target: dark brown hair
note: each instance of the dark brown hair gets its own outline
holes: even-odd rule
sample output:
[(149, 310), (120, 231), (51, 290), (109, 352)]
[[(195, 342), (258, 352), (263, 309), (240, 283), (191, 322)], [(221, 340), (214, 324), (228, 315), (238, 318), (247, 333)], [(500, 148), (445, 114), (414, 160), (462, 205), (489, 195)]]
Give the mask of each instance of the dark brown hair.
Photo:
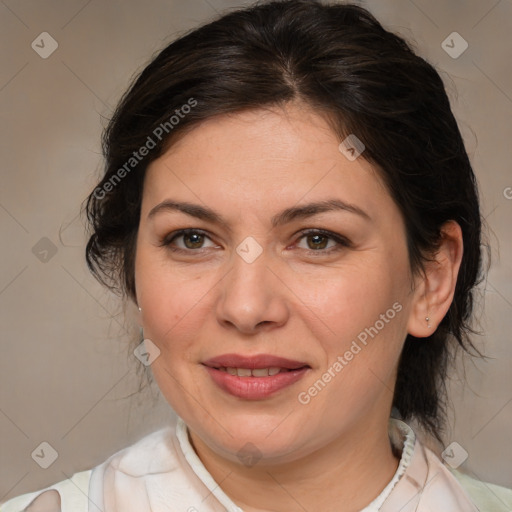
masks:
[[(435, 252), (440, 240), (440, 229), (447, 220), (454, 220), (462, 227), (464, 252), (452, 305), (435, 332), (425, 340), (407, 336), (399, 364), (393, 403), (404, 419), (415, 418), (437, 438), (444, 420), (445, 382), (451, 340), (466, 349), (473, 346), (468, 338), (474, 291), (481, 268), (481, 224), (476, 181), (442, 81), (435, 68), (415, 53), (403, 38), (384, 29), (367, 10), (351, 4), (323, 4), (310, 0), (264, 2), (227, 14), (180, 37), (161, 51), (136, 79), (119, 104), (103, 137), (106, 173), (85, 204), (91, 232), (85, 254), (90, 269), (102, 283), (135, 301), (134, 261), (145, 170), (175, 139), (199, 122), (220, 114), (285, 104), (297, 99), (326, 115), (341, 140), (354, 133), (367, 147), (361, 156), (377, 167), (405, 221), (411, 269), (421, 273), (425, 260)], [(144, 159), (131, 160), (141, 147), (152, 145)], [(194, 108), (182, 109), (194, 100)]]

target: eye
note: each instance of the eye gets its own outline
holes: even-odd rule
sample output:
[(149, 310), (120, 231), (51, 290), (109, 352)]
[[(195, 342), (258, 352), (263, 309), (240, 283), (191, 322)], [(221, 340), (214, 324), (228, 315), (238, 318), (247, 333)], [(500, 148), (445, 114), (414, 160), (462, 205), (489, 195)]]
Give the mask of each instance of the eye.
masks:
[[(201, 249), (206, 249), (209, 247), (218, 247), (213, 242), (208, 246), (204, 246), (205, 240), (211, 240), (207, 233), (198, 229), (189, 228), (176, 231), (168, 235), (160, 242), (160, 246), (164, 246), (173, 251), (182, 252), (202, 252)], [(320, 255), (337, 251), (351, 246), (350, 241), (343, 236), (325, 230), (316, 229), (302, 231), (298, 240), (306, 239), (307, 247), (303, 248), (310, 253), (320, 253)], [(331, 246), (329, 248), (329, 242), (331, 242)], [(181, 241), (181, 245), (177, 243)]]
[[(307, 246), (305, 249), (312, 253), (320, 253), (324, 254), (340, 250), (351, 246), (349, 240), (337, 234), (324, 230), (314, 229), (316, 230), (310, 230), (302, 231), (299, 240), (306, 239)], [(333, 242), (330, 248), (328, 247), (329, 241)]]
[[(161, 241), (160, 246), (167, 246), (170, 250), (186, 252), (195, 251), (206, 248), (203, 246), (205, 239), (210, 240), (206, 233), (200, 230), (188, 228), (190, 229), (183, 229), (172, 233), (168, 235)], [(179, 240), (182, 239), (182, 245), (177, 247), (174, 245), (176, 240)], [(209, 247), (216, 247), (214, 243)]]

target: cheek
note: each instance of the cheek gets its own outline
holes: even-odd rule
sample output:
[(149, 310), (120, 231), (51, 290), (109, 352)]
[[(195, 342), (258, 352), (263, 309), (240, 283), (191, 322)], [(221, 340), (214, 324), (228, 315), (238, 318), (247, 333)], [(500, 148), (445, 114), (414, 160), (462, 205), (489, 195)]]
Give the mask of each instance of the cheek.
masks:
[(395, 302), (403, 299), (403, 287), (392, 279), (392, 272), (385, 266), (385, 262), (378, 262), (374, 261), (358, 265), (352, 265), (330, 270), (329, 274), (324, 277), (302, 275), (295, 278), (293, 285), (293, 291), (299, 299), (305, 312), (309, 308), (314, 314), (311, 321), (324, 325), (324, 330), (330, 333), (331, 337), (346, 339), (356, 336), (361, 330), (374, 324)]
[[(330, 371), (332, 375), (326, 375), (326, 380), (336, 382), (333, 387), (338, 387), (342, 395), (354, 398), (368, 393), (378, 393), (384, 382), (388, 385), (397, 362), (406, 332), (408, 304), (408, 279), (397, 280), (396, 275), (407, 276), (407, 272), (395, 274), (385, 260), (358, 267), (354, 266), (332, 273), (331, 278), (323, 280), (303, 279), (296, 283), (297, 296), (307, 298), (303, 306), (304, 318), (309, 318), (308, 329), (321, 344), (324, 357), (320, 371)], [(334, 401), (339, 394), (335, 393), (329, 397)], [(325, 394), (325, 399), (330, 398)]]
[(156, 258), (152, 251), (141, 249), (137, 256), (136, 267), (136, 284), (139, 303), (142, 309), (142, 316), (145, 337), (150, 339), (163, 351), (173, 352), (178, 351), (182, 352), (184, 347), (193, 342), (194, 334), (198, 328), (197, 316), (203, 314), (208, 290), (212, 285), (208, 283), (205, 275), (196, 274), (168, 265), (161, 257)]

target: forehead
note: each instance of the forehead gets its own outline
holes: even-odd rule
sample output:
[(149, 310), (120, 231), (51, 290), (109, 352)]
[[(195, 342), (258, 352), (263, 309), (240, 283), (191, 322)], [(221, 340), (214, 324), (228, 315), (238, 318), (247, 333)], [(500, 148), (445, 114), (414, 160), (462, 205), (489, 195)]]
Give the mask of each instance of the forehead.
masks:
[(199, 160), (206, 156), (211, 157), (222, 156), (224, 163), (229, 163), (228, 153), (232, 153), (237, 165), (240, 158), (246, 158), (248, 162), (266, 159), (306, 161), (312, 158), (326, 159), (333, 150), (336, 150), (340, 142), (326, 118), (304, 103), (289, 103), (283, 106), (276, 106), (215, 116), (199, 122), (173, 144), (164, 155), (164, 158), (175, 155), (186, 156), (191, 159)]
[(339, 149), (340, 141), (325, 118), (308, 106), (289, 104), (282, 108), (260, 109), (213, 117), (196, 125), (147, 168), (144, 191), (146, 210), (159, 201), (163, 201), (169, 194), (185, 196), (189, 199), (219, 202), (226, 206), (238, 201), (246, 206), (262, 202), (276, 204), (323, 199), (335, 195), (348, 202), (360, 202), (375, 213), (382, 208), (382, 202), (391, 200), (376, 169), (361, 156), (351, 162)]

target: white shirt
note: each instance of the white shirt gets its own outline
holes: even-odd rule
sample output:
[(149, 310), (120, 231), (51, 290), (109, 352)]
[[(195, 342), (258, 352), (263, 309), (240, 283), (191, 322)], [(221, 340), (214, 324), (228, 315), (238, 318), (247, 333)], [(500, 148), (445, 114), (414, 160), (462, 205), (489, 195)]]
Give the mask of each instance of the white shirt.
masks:
[[(185, 423), (178, 417), (176, 423), (146, 436), (133, 445), (119, 451), (91, 470), (76, 473), (70, 478), (41, 490), (16, 497), (0, 506), (0, 512), (223, 512), (244, 512), (224, 492), (207, 470), (190, 444)], [(471, 479), (448, 469), (434, 453), (420, 443), (411, 428), (405, 422), (392, 418), (388, 421), (390, 440), (402, 453), (397, 473), (377, 497), (360, 512), (509, 512), (512, 508), (512, 490)], [(45, 493), (51, 489), (59, 491), (61, 506), (55, 493)], [(471, 496), (466, 493), (465, 488), (471, 490)]]

